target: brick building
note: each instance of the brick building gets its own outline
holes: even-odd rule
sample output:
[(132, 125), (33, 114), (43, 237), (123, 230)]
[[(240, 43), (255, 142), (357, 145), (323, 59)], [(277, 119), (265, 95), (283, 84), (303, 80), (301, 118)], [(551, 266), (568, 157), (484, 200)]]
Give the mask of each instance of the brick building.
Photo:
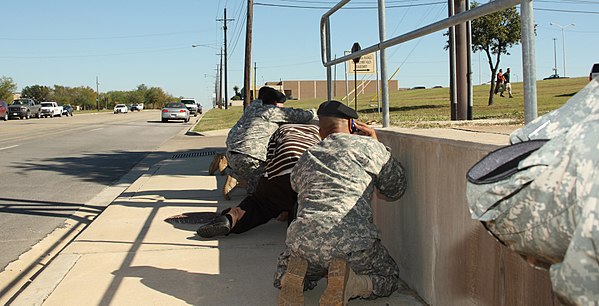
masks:
[[(291, 81), (270, 82), (266, 82), (265, 86), (270, 86), (284, 93), (287, 97), (291, 97), (295, 99), (327, 99), (327, 80), (289, 80)], [(358, 91), (358, 95), (372, 95), (376, 94), (376, 80), (358, 80), (357, 84)], [(339, 97), (346, 95), (346, 84), (345, 80), (333, 81), (333, 96)], [(392, 79), (389, 83), (389, 92), (399, 91), (398, 81)], [(348, 80), (348, 91), (352, 97), (353, 96), (354, 86), (354, 80)]]

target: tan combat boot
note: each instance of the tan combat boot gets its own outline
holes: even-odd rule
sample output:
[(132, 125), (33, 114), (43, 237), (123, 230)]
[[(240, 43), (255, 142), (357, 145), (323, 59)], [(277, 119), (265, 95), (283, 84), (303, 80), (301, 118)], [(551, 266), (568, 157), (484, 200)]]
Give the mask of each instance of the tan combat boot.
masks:
[(304, 280), (307, 269), (307, 261), (301, 257), (291, 256), (289, 259), (286, 273), (283, 276), (281, 280), (281, 289), (279, 294), (278, 303), (279, 306), (304, 306), (304, 300), (303, 292), (304, 286)]
[(222, 176), (223, 174), (224, 176), (224, 171), (228, 165), (228, 161), (225, 154), (219, 153), (217, 154), (216, 154), (211, 163), (209, 167), (209, 175), (214, 175), (218, 170)]
[(326, 290), (321, 297), (319, 302), (321, 306), (345, 306), (350, 299), (356, 297), (368, 297), (372, 294), (373, 286), (371, 278), (366, 275), (356, 275), (345, 260), (339, 258), (335, 258), (330, 262), (328, 270), (328, 282)]
[(230, 175), (228, 175), (226, 179), (225, 183), (223, 187), (223, 195), (226, 200), (230, 200), (231, 199), (229, 194), (234, 190), (237, 185), (237, 180)]

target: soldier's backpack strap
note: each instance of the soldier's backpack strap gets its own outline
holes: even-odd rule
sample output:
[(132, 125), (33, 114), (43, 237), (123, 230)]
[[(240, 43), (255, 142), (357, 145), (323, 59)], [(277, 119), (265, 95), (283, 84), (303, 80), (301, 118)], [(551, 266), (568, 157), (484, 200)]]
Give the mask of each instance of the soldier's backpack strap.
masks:
[(503, 180), (517, 172), (519, 163), (535, 151), (544, 145), (549, 140), (531, 140), (529, 141), (521, 142), (507, 146), (501, 148), (491, 152), (474, 165), (467, 173), (467, 178), (469, 182), (478, 185), (493, 183)]

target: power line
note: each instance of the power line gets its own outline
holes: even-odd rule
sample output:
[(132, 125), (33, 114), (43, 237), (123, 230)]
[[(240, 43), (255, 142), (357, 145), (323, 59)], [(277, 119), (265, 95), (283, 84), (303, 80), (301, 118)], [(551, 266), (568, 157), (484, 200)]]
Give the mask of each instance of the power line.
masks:
[[(331, 7), (317, 6), (311, 6), (291, 5), (279, 4), (265, 3), (255, 2), (254, 4), (256, 5), (270, 7), (288, 8), (301, 9), (320, 9), (327, 10)], [(412, 7), (429, 6), (433, 5), (446, 4), (446, 2), (431, 2), (427, 3), (416, 4), (402, 5), (387, 5), (386, 7), (387, 9), (400, 8)], [(353, 9), (355, 10), (360, 9), (376, 9), (379, 7), (373, 6), (362, 6), (364, 7), (357, 6), (352, 7), (344, 7), (340, 9), (346, 9), (350, 10)]]
[(568, 13), (576, 13), (593, 14), (599, 14), (599, 11), (589, 11), (571, 10), (555, 9), (541, 8), (534, 8), (534, 10), (543, 11), (561, 12)]
[(179, 32), (160, 33), (144, 34), (131, 35), (117, 36), (108, 36), (90, 37), (68, 38), (18, 38), (4, 37), (0, 37), (0, 40), (23, 41), (69, 41), (92, 40), (103, 40), (118, 39), (141, 38), (146, 37), (165, 36), (169, 36), (179, 34), (193, 33), (197, 33), (199, 31), (181, 31)]

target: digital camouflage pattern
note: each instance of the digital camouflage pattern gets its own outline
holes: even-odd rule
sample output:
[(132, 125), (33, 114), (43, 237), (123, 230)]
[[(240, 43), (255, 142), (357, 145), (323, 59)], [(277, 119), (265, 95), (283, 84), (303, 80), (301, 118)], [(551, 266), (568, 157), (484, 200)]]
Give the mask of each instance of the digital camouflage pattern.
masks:
[(259, 179), (264, 173), (268, 142), (272, 134), (278, 129), (279, 125), (286, 123), (307, 123), (317, 116), (314, 110), (306, 110), (290, 108), (283, 108), (270, 104), (263, 104), (261, 100), (255, 100), (246, 109), (241, 117), (229, 132), (226, 141), (229, 166), (233, 169), (233, 173), (228, 173), (238, 180), (242, 180), (248, 183), (248, 192), (251, 193), (255, 188)]
[(266, 160), (268, 142), (272, 134), (278, 129), (279, 125), (286, 123), (309, 123), (316, 115), (314, 110), (306, 110), (291, 108), (279, 107), (269, 104), (263, 104), (261, 100), (256, 100), (251, 103), (242, 116), (229, 132), (226, 141), (227, 151), (235, 152), (247, 155), (258, 160), (262, 161)]
[(287, 256), (293, 254), (305, 258), (309, 263), (308, 278), (312, 283), (324, 275), (317, 272), (323, 270), (333, 258), (339, 257), (348, 261), (357, 274), (367, 274), (371, 276), (375, 290), (374, 296), (387, 296), (397, 289), (399, 277), (397, 265), (380, 243), (380, 234), (373, 221), (373, 213), (370, 205), (375, 188), (384, 196), (391, 200), (397, 200), (402, 196), (406, 188), (406, 180), (404, 170), (400, 163), (394, 158), (383, 144), (369, 137), (348, 134), (336, 133), (328, 136), (322, 141), (306, 151), (298, 161), (291, 174), (291, 186), (298, 194), (298, 208), (297, 217), (288, 228), (286, 244), (288, 249), (279, 259), (275, 282), (276, 287), (285, 271)]
[(521, 255), (539, 260), (550, 266), (550, 274), (554, 291), (562, 302), (569, 305), (596, 305), (599, 301), (599, 218), (599, 82), (594, 80), (559, 109), (539, 118), (511, 135), (511, 143), (535, 139), (551, 139), (542, 147), (520, 162), (517, 173), (507, 179), (490, 184), (480, 185), (468, 184), (468, 201), (473, 218), (483, 221), (489, 230), (501, 241)]

